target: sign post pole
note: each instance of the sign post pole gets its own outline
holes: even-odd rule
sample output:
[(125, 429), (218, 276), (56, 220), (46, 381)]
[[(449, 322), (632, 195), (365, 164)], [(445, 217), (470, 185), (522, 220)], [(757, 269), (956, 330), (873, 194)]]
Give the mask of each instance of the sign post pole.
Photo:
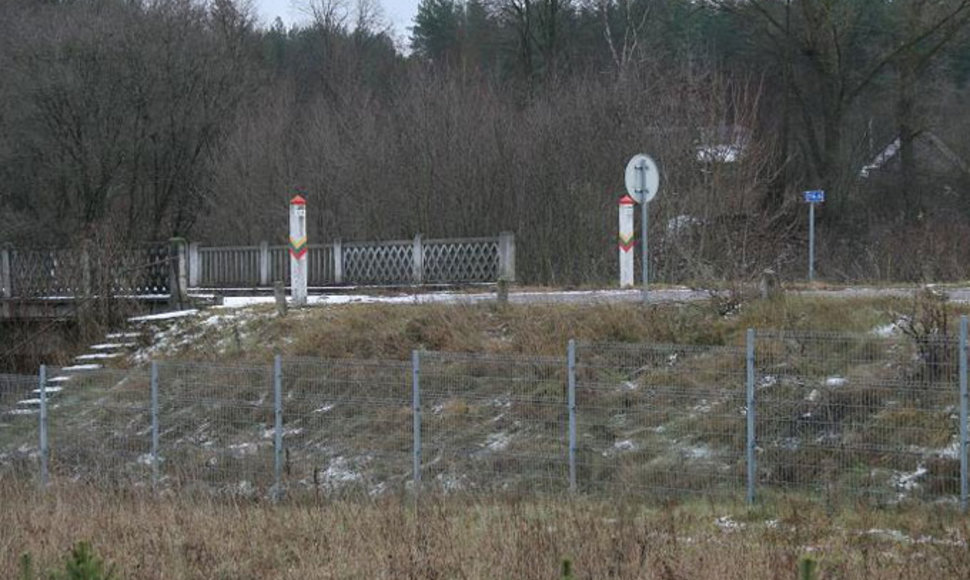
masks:
[(815, 230), (814, 226), (815, 222), (815, 203), (809, 203), (809, 281), (814, 282), (814, 244)]
[(618, 240), (619, 262), (619, 284), (621, 288), (634, 287), (634, 216), (633, 207), (636, 201), (628, 195), (624, 195), (619, 201), (619, 227)]
[(645, 162), (641, 161), (637, 166), (637, 170), (639, 177), (641, 200), (641, 234), (642, 238), (641, 242), (642, 250), (642, 300), (645, 305), (648, 303), (648, 283), (649, 279), (648, 260), (648, 216), (646, 182), (647, 167)]
[(304, 306), (307, 302), (307, 252), (306, 201), (301, 195), (297, 195), (290, 200), (289, 225), (289, 242), (291, 285), (291, 298), (294, 306)]
[(814, 249), (815, 241), (815, 204), (825, 202), (825, 192), (822, 190), (811, 190), (803, 192), (803, 198), (805, 202), (809, 204), (809, 253), (808, 276), (809, 282), (814, 282), (814, 271), (815, 253)]
[(625, 185), (628, 193), (635, 201), (641, 205), (642, 287), (642, 300), (644, 304), (648, 304), (648, 284), (649, 280), (648, 263), (648, 216), (647, 205), (656, 195), (659, 189), (660, 178), (658, 169), (652, 158), (643, 154), (638, 154), (629, 160), (625, 172)]

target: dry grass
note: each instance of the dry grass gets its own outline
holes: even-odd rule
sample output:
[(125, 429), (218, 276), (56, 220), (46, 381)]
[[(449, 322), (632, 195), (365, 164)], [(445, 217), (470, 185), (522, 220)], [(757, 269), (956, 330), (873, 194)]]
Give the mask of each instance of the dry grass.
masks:
[(831, 516), (805, 502), (786, 500), (774, 508), (751, 511), (741, 506), (713, 507), (702, 502), (648, 509), (633, 503), (602, 502), (590, 499), (499, 499), (441, 498), (419, 502), (393, 497), (373, 501), (271, 505), (263, 503), (141, 497), (115, 494), (75, 486), (50, 488), (45, 495), (17, 481), (2, 484), (0, 566), (12, 577), (22, 554), (30, 553), (41, 571), (58, 567), (77, 540), (90, 540), (99, 556), (116, 565), (123, 578), (490, 578), (557, 579), (563, 559), (572, 561), (576, 578), (794, 578), (797, 560), (809, 553), (820, 562), (821, 578), (885, 578), (968, 577), (970, 558), (961, 539), (966, 537), (965, 523), (945, 510), (926, 507), (891, 511), (857, 510), (845, 516)]
[(747, 327), (864, 332), (895, 320), (893, 312), (906, 310), (912, 300), (887, 298), (832, 299), (828, 298), (790, 297), (779, 300), (742, 302), (738, 309), (725, 316), (713, 302), (660, 305), (644, 308), (637, 304), (551, 305), (510, 305), (501, 309), (489, 304), (439, 305), (348, 305), (310, 308), (279, 319), (270, 307), (253, 307), (247, 317), (197, 328), (187, 326), (184, 333), (175, 340), (189, 338), (180, 348), (161, 353), (167, 358), (263, 364), (271, 360), (273, 355), (406, 360), (414, 349), (466, 352), (563, 356), (568, 339), (596, 342), (654, 342), (705, 345), (741, 344)]

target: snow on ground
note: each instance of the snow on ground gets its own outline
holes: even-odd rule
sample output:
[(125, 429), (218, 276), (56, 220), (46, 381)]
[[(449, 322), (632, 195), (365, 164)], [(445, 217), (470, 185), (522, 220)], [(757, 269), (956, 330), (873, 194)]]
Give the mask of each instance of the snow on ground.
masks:
[(101, 364), (95, 364), (82, 364), (65, 367), (61, 368), (62, 371), (67, 371), (71, 372), (78, 371), (82, 371), (97, 370), (103, 368)]
[(195, 316), (200, 311), (197, 309), (188, 309), (179, 311), (167, 312), (156, 314), (133, 317), (128, 319), (131, 322), (143, 322), (165, 320)]

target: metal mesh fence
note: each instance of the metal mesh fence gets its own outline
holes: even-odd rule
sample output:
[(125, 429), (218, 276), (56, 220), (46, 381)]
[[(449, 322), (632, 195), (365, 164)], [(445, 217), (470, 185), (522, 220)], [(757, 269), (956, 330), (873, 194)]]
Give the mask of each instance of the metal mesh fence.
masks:
[(419, 365), (421, 408), (422, 488), (445, 492), (457, 491), (554, 492), (568, 489), (566, 378), (566, 360), (561, 358), (456, 354), (422, 351)]
[(381, 361), (286, 359), (282, 364), (284, 473), (282, 477), (288, 495), (311, 492), (315, 495), (356, 494), (378, 495), (391, 491), (402, 491), (412, 478), (412, 454), (411, 369), (408, 363)]
[(36, 398), (33, 390), (38, 389), (39, 381), (37, 375), (0, 374), (0, 473), (21, 477), (37, 477), (39, 473), (39, 447), (38, 426), (39, 414), (38, 407), (34, 405), (21, 405), (20, 402)]
[(123, 370), (97, 370), (66, 374), (52, 367), (47, 374), (47, 399), (49, 466), (51, 476), (111, 487), (151, 486), (150, 442), (149, 375), (146, 368)]
[(241, 496), (265, 497), (271, 493), (274, 482), (274, 400), (272, 370), (266, 366), (233, 366), (192, 363), (166, 363), (158, 363), (158, 405), (160, 473), (159, 485), (186, 491), (202, 490)]
[(640, 344), (579, 344), (565, 358), (421, 352), (411, 362), (302, 359), (279, 360), (278, 367), (163, 362), (156, 365), (157, 404), (153, 405), (151, 369), (47, 372), (47, 456), (39, 452), (38, 377), (0, 374), (0, 466), (4, 473), (41, 474), (45, 464), (50, 476), (111, 486), (146, 487), (270, 498), (397, 493), (414, 488), (442, 493), (556, 493), (569, 490), (604, 495), (634, 494), (642, 498), (707, 495), (739, 498), (744, 494), (793, 493), (830, 500), (862, 496), (888, 503), (912, 500), (966, 499), (966, 474), (961, 463), (961, 355), (956, 339), (934, 336), (761, 332), (756, 338), (749, 360), (744, 347)]
[(823, 492), (833, 499), (846, 495), (863, 495), (891, 503), (909, 498), (936, 498), (960, 494), (958, 340), (944, 337), (916, 338), (904, 335), (888, 337), (817, 333), (776, 332), (759, 334), (756, 342), (758, 474), (759, 488)]
[(736, 493), (744, 487), (745, 397), (744, 350), (739, 348), (622, 344), (580, 344), (576, 350), (577, 454), (577, 482), (579, 489), (589, 492), (645, 494), (654, 497), (663, 497), (675, 493)]

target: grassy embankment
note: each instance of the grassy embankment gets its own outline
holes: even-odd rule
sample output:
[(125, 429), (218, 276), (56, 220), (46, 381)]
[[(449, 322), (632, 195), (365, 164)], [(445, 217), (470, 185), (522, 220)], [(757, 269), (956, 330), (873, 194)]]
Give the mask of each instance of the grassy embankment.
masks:
[[(22, 553), (30, 552), (42, 570), (55, 566), (77, 540), (91, 540), (99, 554), (117, 565), (122, 577), (143, 578), (374, 578), (379, 577), (556, 578), (563, 559), (572, 560), (576, 578), (636, 577), (675, 578), (792, 578), (798, 559), (809, 553), (819, 560), (822, 578), (924, 577), (929, 569), (941, 577), (966, 577), (970, 570), (966, 523), (951, 505), (841, 506), (836, 510), (788, 496), (750, 508), (732, 503), (695, 501), (658, 507), (581, 498), (573, 501), (552, 498), (487, 500), (457, 497), (421, 502), (419, 518), (412, 503), (393, 495), (371, 502), (292, 501), (275, 507), (260, 501), (174, 497), (153, 498), (74, 486), (62, 480), (44, 496), (18, 482), (0, 482), (4, 509), (0, 514), (0, 565), (13, 572)], [(913, 300), (793, 298), (774, 302), (684, 304), (643, 309), (635, 305), (561, 306), (349, 306), (309, 309), (278, 320), (267, 307), (233, 314), (207, 324), (184, 324), (168, 334), (169, 347), (156, 352), (160, 358), (265, 365), (277, 351), (287, 356), (406, 359), (414, 348), (472, 352), (562, 355), (567, 340), (712, 344), (739, 344), (747, 327), (867, 332), (913, 312)], [(959, 312), (951, 306), (951, 326)]]

